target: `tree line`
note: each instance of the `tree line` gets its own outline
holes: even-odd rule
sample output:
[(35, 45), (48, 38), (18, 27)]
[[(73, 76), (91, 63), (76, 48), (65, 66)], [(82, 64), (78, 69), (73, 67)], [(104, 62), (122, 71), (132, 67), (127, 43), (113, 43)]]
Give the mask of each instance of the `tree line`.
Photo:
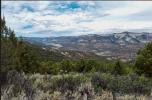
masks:
[[(39, 53), (41, 49), (37, 50), (30, 44), (24, 41), (23, 41), (22, 37), (18, 38), (15, 36), (15, 32), (10, 28), (6, 26), (5, 17), (4, 17), (2, 18), (1, 19), (1, 72), (6, 72), (10, 70), (17, 70), (18, 72), (33, 73), (40, 73), (45, 74), (43, 73), (54, 74), (58, 74), (74, 72), (82, 73), (93, 72), (104, 72), (111, 73), (114, 75), (121, 75), (131, 73), (143, 74), (151, 77), (152, 73), (152, 42), (147, 43), (144, 48), (139, 50), (137, 54), (137, 56), (134, 63), (132, 64), (128, 63), (124, 63), (119, 60), (113, 62), (107, 61), (102, 61), (91, 59), (85, 59), (73, 60), (63, 59), (62, 61), (58, 62), (52, 61), (48, 59), (42, 60)], [(46, 51), (47, 54), (48, 53), (50, 51)]]

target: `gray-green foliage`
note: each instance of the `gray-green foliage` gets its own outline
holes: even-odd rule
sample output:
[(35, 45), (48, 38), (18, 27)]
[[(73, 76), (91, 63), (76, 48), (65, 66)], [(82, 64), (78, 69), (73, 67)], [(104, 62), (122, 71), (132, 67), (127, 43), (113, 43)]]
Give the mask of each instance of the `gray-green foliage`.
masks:
[(17, 96), (21, 95), (22, 91), (24, 93), (26, 97), (30, 100), (33, 100), (35, 92), (36, 92), (34, 88), (32, 86), (33, 83), (32, 82), (24, 73), (18, 73), (17, 71), (13, 70), (11, 71), (10, 71), (4, 74), (3, 77), (0, 77), (4, 79), (2, 80), (5, 80), (2, 85), (1, 90), (1, 96), (3, 96), (3, 97), (8, 99), (9, 100), (13, 99), (11, 98), (13, 97), (17, 97)]
[(85, 82), (85, 77), (84, 77), (81, 75), (76, 75), (78, 76), (72, 75), (62, 75), (61, 77), (55, 78), (52, 80), (52, 85), (54, 86), (51, 86), (55, 89), (54, 90), (62, 91), (60, 92), (65, 92), (69, 91), (73, 92), (77, 90), (78, 92), (78, 88), (80, 85), (81, 84), (84, 82)]
[(149, 95), (151, 93), (152, 85), (152, 80), (147, 78), (143, 76), (139, 76), (136, 74), (132, 74), (120, 76), (119, 75), (115, 76), (108, 74), (103, 74), (97, 73), (92, 76), (92, 81), (91, 81), (93, 85), (98, 91), (97, 92), (99, 92), (99, 90), (97, 89), (100, 89), (100, 92), (103, 90), (107, 90), (111, 91), (115, 93), (128, 94), (144, 94)]
[[(52, 75), (48, 74), (44, 75), (40, 74), (29, 74), (19, 73), (16, 71), (10, 71), (10, 72), (4, 75), (3, 74), (3, 84), (1, 90), (1, 95), (3, 99), (4, 100), (8, 100), (3, 98), (10, 98), (9, 100), (12, 98), (16, 97), (17, 98), (21, 97), (25, 98), (29, 98), (29, 100), (33, 100), (32, 99), (36, 100), (42, 96), (52, 98), (52, 96), (55, 92), (59, 92), (62, 96), (67, 96), (67, 98), (73, 97), (73, 93), (76, 96), (80, 96), (85, 94), (85, 93), (92, 98), (95, 96), (98, 96), (104, 92), (102, 91), (108, 91), (113, 93), (113, 95), (117, 93), (117, 94), (122, 95), (128, 94), (131, 95), (150, 95), (152, 87), (152, 80), (143, 76), (138, 76), (137, 74), (121, 75), (113, 75), (105, 73), (92, 73), (88, 75), (77, 73), (73, 73), (58, 75)], [(89, 84), (91, 85), (86, 85)]]

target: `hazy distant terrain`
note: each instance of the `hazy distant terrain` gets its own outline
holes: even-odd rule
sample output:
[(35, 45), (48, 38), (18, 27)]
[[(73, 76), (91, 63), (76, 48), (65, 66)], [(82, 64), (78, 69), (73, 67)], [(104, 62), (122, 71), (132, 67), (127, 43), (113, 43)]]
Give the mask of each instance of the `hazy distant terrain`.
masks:
[(2, 0), (1, 14), (1, 30), (0, 34), (1, 42), (1, 55), (0, 53), (1, 61), (0, 79), (1, 87), (1, 100), (152, 100), (152, 8), (152, 1), (128, 1), (124, 2), (118, 1), (61, 1), (22, 1), (18, 2), (9, 0)]
[(24, 40), (34, 44), (38, 44), (54, 50), (67, 50), (88, 53), (92, 53), (95, 55), (103, 57), (109, 60), (120, 58), (121, 58), (125, 61), (128, 60), (126, 61), (132, 60), (135, 56), (138, 49), (143, 47), (145, 43), (146, 43), (152, 40), (152, 33), (148, 33), (144, 32), (140, 33), (128, 32), (122, 32), (122, 33), (104, 34), (98, 35), (100, 34), (94, 34), (75, 36), (69, 36), (51, 37), (42, 38), (34, 37), (28, 37), (24, 38)]

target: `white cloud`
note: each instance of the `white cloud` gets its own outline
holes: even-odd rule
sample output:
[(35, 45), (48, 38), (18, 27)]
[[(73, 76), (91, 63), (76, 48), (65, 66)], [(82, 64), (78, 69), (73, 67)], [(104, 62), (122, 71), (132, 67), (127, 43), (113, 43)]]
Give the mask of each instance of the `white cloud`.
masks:
[[(118, 1), (119, 2), (107, 1), (108, 2), (102, 1), (89, 1), (85, 2), (81, 1), (76, 2), (80, 7), (76, 8), (78, 9), (73, 9), (69, 7), (69, 4), (73, 1), (64, 1), (66, 2), (58, 1), (20, 1), (16, 2), (12, 1), (2, 1), (2, 13), (4, 13), (8, 25), (15, 30), (18, 34), (19, 35), (27, 36), (32, 36), (32, 34), (44, 35), (48, 35), (50, 36), (52, 34), (58, 36), (61, 34), (64, 35), (70, 34), (68, 35), (77, 35), (95, 33), (102, 33), (119, 31), (126, 30), (136, 30), (147, 29), (152, 26), (152, 18), (147, 19), (143, 20), (137, 20), (139, 16), (141, 19), (140, 13), (147, 12), (152, 13), (152, 10), (149, 9), (152, 8), (152, 2), (150, 1), (126, 1), (122, 2)], [(23, 27), (30, 24), (34, 26), (32, 28), (24, 29)]]

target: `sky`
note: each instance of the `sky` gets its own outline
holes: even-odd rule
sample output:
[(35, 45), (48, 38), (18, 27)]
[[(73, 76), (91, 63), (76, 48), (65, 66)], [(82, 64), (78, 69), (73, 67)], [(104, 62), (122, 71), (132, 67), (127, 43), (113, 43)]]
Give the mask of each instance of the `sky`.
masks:
[(40, 37), (63, 36), (73, 36), (91, 34), (107, 34), (111, 33), (127, 31), (138, 32), (152, 32), (152, 1), (2, 1), (1, 11), (1, 16), (5, 16), (5, 21), (6, 19), (7, 26), (11, 27), (15, 32), (17, 36), (34, 37)]

